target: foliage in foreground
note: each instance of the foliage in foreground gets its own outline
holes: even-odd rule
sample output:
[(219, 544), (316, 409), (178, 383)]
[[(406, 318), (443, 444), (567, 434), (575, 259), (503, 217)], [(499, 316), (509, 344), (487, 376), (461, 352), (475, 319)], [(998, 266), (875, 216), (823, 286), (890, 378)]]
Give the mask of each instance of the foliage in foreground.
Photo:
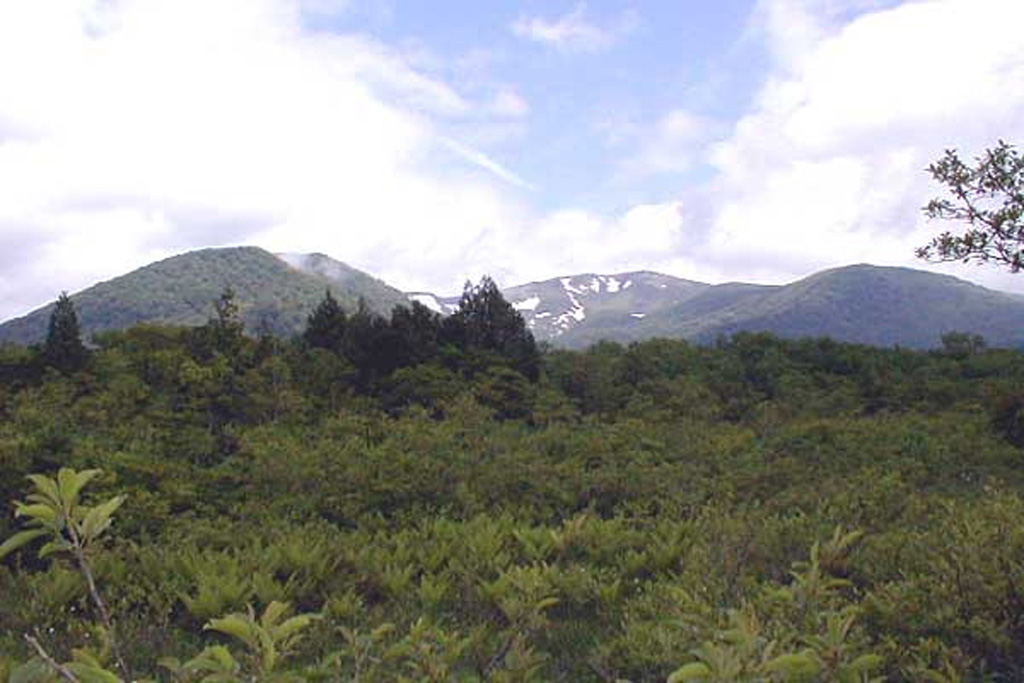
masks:
[[(1024, 675), (1024, 476), (1020, 467), (1024, 356), (954, 334), (943, 351), (920, 353), (742, 334), (708, 349), (665, 340), (545, 354), (535, 380), (489, 348), (486, 334), (460, 346), (436, 337), (427, 354), (366, 374), (351, 360), (361, 347), (327, 333), (324, 344), (246, 338), (226, 306), (222, 317), (197, 331), (145, 326), (107, 335), (80, 371), (48, 372), (30, 350), (0, 350), (0, 499), (10, 513), (0, 518), (0, 681), (67, 680), (54, 663), (81, 681), (141, 680), (542, 681), (1020, 680)], [(430, 316), (403, 322), (410, 334), (436, 329)], [(367, 317), (354, 329), (381, 330)]]

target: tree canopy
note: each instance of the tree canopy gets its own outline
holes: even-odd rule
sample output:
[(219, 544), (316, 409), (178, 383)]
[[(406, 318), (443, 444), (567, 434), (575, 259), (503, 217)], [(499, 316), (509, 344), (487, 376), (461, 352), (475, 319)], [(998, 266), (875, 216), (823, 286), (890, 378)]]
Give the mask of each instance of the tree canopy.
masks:
[(70, 373), (82, 368), (87, 358), (87, 351), (82, 341), (78, 317), (73, 304), (66, 292), (62, 292), (55, 304), (49, 323), (47, 336), (42, 351), (42, 358), (45, 365), (64, 373)]
[(929, 218), (966, 224), (966, 229), (958, 235), (947, 230), (915, 252), (919, 258), (940, 262), (959, 261), (994, 262), (1017, 272), (1024, 268), (1024, 156), (1012, 145), (1000, 140), (997, 145), (976, 159), (973, 167), (964, 162), (956, 150), (947, 150), (942, 158), (929, 166), (928, 170), (934, 179), (946, 188), (947, 196), (933, 199), (923, 209)]
[(530, 379), (536, 379), (539, 372), (539, 353), (534, 339), (521, 315), (505, 299), (492, 279), (485, 275), (477, 286), (467, 283), (460, 301), (458, 310), (445, 322), (451, 338), (471, 349), (498, 354), (508, 360), (514, 369)]

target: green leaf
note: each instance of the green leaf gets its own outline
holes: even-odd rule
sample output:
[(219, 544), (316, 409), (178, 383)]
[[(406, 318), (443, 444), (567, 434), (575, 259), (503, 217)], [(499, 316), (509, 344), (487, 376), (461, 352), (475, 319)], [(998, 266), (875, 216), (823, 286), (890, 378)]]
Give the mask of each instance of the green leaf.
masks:
[(558, 598), (553, 597), (549, 597), (539, 601), (536, 605), (535, 608), (537, 612), (541, 612), (551, 607), (558, 605), (560, 601)]
[(256, 648), (258, 644), (255, 625), (240, 615), (234, 614), (222, 618), (214, 619), (207, 623), (204, 627), (205, 630), (214, 630), (236, 638), (240, 640), (252, 648)]
[(167, 670), (176, 676), (183, 671), (183, 666), (179, 659), (175, 657), (162, 657), (157, 660), (157, 665), (162, 668)]
[(82, 534), (87, 542), (95, 540), (110, 526), (113, 513), (124, 503), (125, 496), (117, 496), (107, 501), (88, 510), (82, 523)]
[(64, 666), (77, 677), (81, 683), (122, 683), (122, 680), (115, 674), (101, 667), (96, 666), (79, 662), (71, 662)]
[(799, 678), (809, 678), (814, 676), (820, 671), (820, 664), (809, 652), (783, 654), (766, 663), (763, 667), (769, 672), (782, 674), (788, 679)]
[(667, 683), (680, 683), (686, 681), (709, 679), (712, 673), (710, 669), (706, 664), (699, 662), (695, 662), (685, 665), (678, 669), (669, 676)]
[(270, 628), (287, 612), (289, 608), (288, 604), (280, 602), (275, 600), (270, 603), (265, 610), (261, 618), (261, 625), (265, 628)]
[(57, 484), (54, 480), (43, 475), (33, 474), (26, 476), (35, 486), (40, 496), (57, 508), (61, 507), (61, 500)]
[(226, 647), (218, 645), (205, 648), (200, 654), (182, 666), (182, 670), (190, 672), (231, 673), (237, 669), (237, 662)]
[(35, 521), (39, 521), (52, 527), (56, 522), (58, 516), (58, 512), (52, 505), (41, 503), (35, 504), (17, 504), (14, 515), (16, 517), (30, 517)]
[(299, 632), (307, 627), (316, 619), (320, 618), (319, 615), (311, 614), (303, 614), (291, 618), (271, 630), (271, 634), (274, 640), (278, 642), (286, 642)]
[(2, 544), (0, 544), (0, 560), (9, 554), (34, 540), (39, 537), (48, 535), (50, 532), (45, 529), (32, 529), (19, 532), (9, 538)]
[(76, 503), (81, 489), (92, 479), (101, 474), (101, 471), (97, 469), (85, 470), (81, 472), (77, 472), (70, 468), (61, 468), (58, 473), (58, 489), (63, 503), (69, 508)]
[(90, 651), (76, 648), (72, 650), (72, 658), (74, 662), (94, 667), (101, 668), (102, 665), (98, 658)]
[(874, 654), (865, 654), (854, 660), (847, 668), (852, 671), (858, 673), (863, 673), (878, 668), (884, 664), (884, 657)]
[(60, 539), (44, 544), (40, 549), (38, 555), (41, 560), (53, 554), (70, 550), (71, 546), (67, 542), (62, 539)]

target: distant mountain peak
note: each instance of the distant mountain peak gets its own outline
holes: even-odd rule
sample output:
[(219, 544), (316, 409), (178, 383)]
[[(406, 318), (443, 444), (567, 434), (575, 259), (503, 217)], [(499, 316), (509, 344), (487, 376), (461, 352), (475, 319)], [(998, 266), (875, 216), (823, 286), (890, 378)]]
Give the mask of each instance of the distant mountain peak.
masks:
[[(255, 246), (200, 249), (170, 257), (93, 286), (71, 296), (85, 334), (122, 328), (143, 322), (180, 325), (202, 325), (214, 312), (213, 303), (227, 287), (234, 290), (243, 318), (250, 330), (266, 324), (282, 333), (298, 332), (327, 289), (331, 289), (344, 307), (354, 310), (360, 297), (374, 309), (386, 313), (405, 300), (401, 292), (362, 272), (322, 254), (297, 254), (275, 255)], [(0, 325), (0, 340), (34, 344), (45, 337), (51, 307), (47, 306)]]
[[(829, 336), (845, 341), (924, 348), (938, 345), (942, 334), (953, 329), (981, 333), (993, 346), (1018, 346), (1024, 343), (1024, 297), (995, 291), (949, 276), (914, 269), (859, 263), (821, 271), (786, 285), (757, 285), (740, 282), (712, 285), (645, 270), (610, 274), (580, 273), (503, 289), (506, 299), (518, 310), (538, 339), (576, 348), (603, 339), (626, 342), (659, 336), (706, 340), (743, 330), (768, 331), (784, 336)], [(429, 297), (445, 312), (453, 311), (459, 299), (416, 293), (422, 301)]]
[[(740, 331), (768, 331), (785, 337), (828, 336), (842, 341), (921, 348), (937, 346), (943, 334), (952, 330), (982, 334), (991, 346), (1024, 346), (1024, 296), (993, 291), (955, 277), (907, 268), (878, 266), (862, 263), (825, 270), (786, 285), (756, 285), (739, 282), (712, 285), (645, 270), (609, 274), (587, 273), (562, 276), (503, 289), (504, 297), (521, 315), (538, 339), (576, 348), (601, 340), (627, 342), (661, 336), (705, 341)], [(85, 334), (147, 322), (186, 325), (202, 324), (214, 313), (213, 303), (226, 287), (234, 288), (242, 316), (251, 330), (266, 323), (283, 334), (301, 331), (307, 317), (329, 288), (343, 306), (353, 311), (360, 299), (385, 316), (394, 306), (416, 301), (446, 316), (456, 311), (461, 297), (419, 292), (405, 294), (366, 273), (322, 253), (272, 254), (256, 246), (196, 250), (164, 259), (72, 295)], [(51, 307), (46, 307), (0, 325), (0, 341), (36, 343), (45, 337)]]

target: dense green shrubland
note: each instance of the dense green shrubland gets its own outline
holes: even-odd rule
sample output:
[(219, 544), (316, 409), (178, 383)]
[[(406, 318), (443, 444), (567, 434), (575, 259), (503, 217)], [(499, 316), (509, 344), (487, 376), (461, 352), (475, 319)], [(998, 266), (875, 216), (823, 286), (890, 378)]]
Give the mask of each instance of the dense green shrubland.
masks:
[[(246, 339), (227, 304), (220, 317), (194, 330), (144, 326), (104, 335), (80, 369), (61, 373), (45, 366), (43, 354), (11, 346), (0, 351), (0, 540), (26, 528), (12, 513), (35, 485), (24, 477), (66, 468), (103, 470), (80, 492), (86, 506), (125, 496), (113, 525), (80, 558), (69, 552), (38, 558), (39, 540), (0, 562), (0, 681), (57, 680), (26, 635), (84, 682), (122, 674), (117, 655), (136, 676), (163, 680), (504, 681), (1020, 680), (1024, 675), (1024, 475), (1021, 465), (1023, 354), (974, 346), (924, 353), (744, 334), (706, 348), (669, 340), (535, 354), (520, 325), (497, 300), (480, 300), (447, 323), (417, 307), (388, 321), (361, 310), (350, 317), (324, 302), (304, 340)], [(108, 629), (82, 568), (83, 558), (111, 617)], [(466, 296), (491, 296), (484, 286)]]

